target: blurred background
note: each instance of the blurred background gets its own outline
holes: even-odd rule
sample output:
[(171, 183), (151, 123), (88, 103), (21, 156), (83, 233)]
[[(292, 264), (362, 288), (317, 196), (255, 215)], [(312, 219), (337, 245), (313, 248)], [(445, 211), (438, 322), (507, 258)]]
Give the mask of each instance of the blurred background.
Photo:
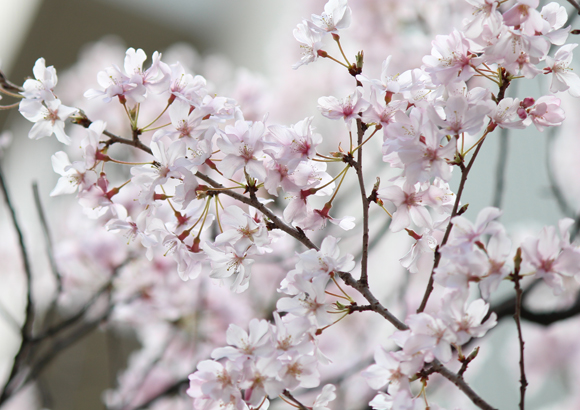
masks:
[[(234, 81), (239, 94), (247, 72), (249, 81), (260, 81), (283, 93), (273, 97), (285, 100), (263, 106), (256, 119), (269, 112), (274, 120), (294, 123), (315, 112), (317, 97), (330, 94), (343, 96), (350, 92), (352, 84), (334, 69), (330, 70), (326, 61), (294, 71), (290, 67), (300, 56), (291, 32), (301, 20), (321, 11), (325, 1), (292, 0), (82, 0), (0, 0), (2, 19), (0, 23), (0, 67), (10, 80), (18, 84), (31, 75), (34, 62), (41, 56), (61, 74), (78, 60), (89, 44), (102, 41), (117, 46), (143, 48), (149, 56), (157, 49), (177, 56), (182, 45), (186, 59), (219, 87), (221, 82)], [(579, 117), (571, 115), (559, 139), (548, 131), (541, 134), (532, 129), (517, 131), (487, 141), (470, 177), (464, 198), (473, 217), (482, 207), (500, 203), (505, 212), (502, 221), (507, 227), (524, 231), (537, 231), (546, 224), (554, 224), (564, 216), (576, 216), (580, 195), (577, 133)], [(119, 336), (112, 332), (94, 332), (57, 358), (43, 374), (39, 388), (50, 392), (51, 409), (102, 409), (101, 393), (115, 384), (118, 371), (125, 367), (128, 355), (138, 344), (131, 335)], [(41, 272), (48, 264), (31, 188), (32, 181), (37, 181), (48, 215), (54, 215), (74, 198), (48, 198), (58, 176), (51, 170), (50, 155), (61, 148), (53, 137), (33, 142), (26, 137), (31, 124), (13, 111), (0, 111), (0, 130), (12, 130), (12, 143), (4, 150), (1, 162), (31, 253), (35, 255), (33, 268)], [(410, 8), (422, 9), (431, 16), (420, 24), (416, 14), (399, 11), (401, 1), (352, 0), (353, 16), (357, 18), (357, 7), (365, 8), (361, 20), (372, 18), (386, 23), (373, 23), (384, 30), (360, 34), (351, 41), (364, 49), (369, 61), (367, 75), (377, 77), (380, 73), (380, 63), (390, 54), (394, 54), (394, 72), (420, 64), (421, 53), (429, 53), (432, 35), (448, 33), (453, 14), (453, 2), (443, 2), (436, 7), (420, 0)], [(6, 261), (0, 269), (0, 303), (17, 321), (23, 317), (23, 285), (14, 232), (5, 207), (0, 205), (0, 256)], [(10, 324), (0, 316), (0, 381), (6, 376), (19, 340)], [(511, 393), (496, 389), (498, 382), (483, 388), (502, 402), (516, 403)], [(566, 112), (579, 112), (565, 93), (561, 96)], [(524, 92), (535, 97), (549, 85), (545, 82)], [(50, 283), (36, 282), (38, 295)], [(326, 128), (319, 114), (314, 119), (321, 130)], [(398, 30), (397, 35), (409, 35), (404, 43), (389, 30)], [(395, 14), (404, 22), (396, 25), (389, 21)], [(497, 168), (503, 154), (507, 156), (504, 168)], [(505, 378), (501, 370), (490, 378)], [(498, 179), (506, 183), (498, 191)], [(553, 192), (563, 195), (559, 202)], [(514, 391), (515, 382), (506, 385)], [(549, 149), (553, 142), (557, 149)]]

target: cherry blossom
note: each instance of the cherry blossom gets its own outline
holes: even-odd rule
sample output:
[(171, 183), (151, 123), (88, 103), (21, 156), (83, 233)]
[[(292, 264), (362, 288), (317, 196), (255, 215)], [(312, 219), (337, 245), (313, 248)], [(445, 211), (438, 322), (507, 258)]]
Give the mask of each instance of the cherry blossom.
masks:
[(534, 104), (525, 110), (527, 115), (524, 120), (524, 124), (529, 125), (530, 122), (534, 124), (539, 131), (543, 131), (546, 127), (557, 126), (561, 124), (565, 118), (564, 111), (560, 106), (561, 100), (552, 96), (543, 96), (536, 100)]
[(332, 96), (318, 98), (318, 108), (325, 117), (332, 119), (344, 119), (345, 123), (350, 127), (352, 121), (361, 118), (361, 113), (366, 110), (369, 104), (367, 101), (362, 98), (362, 93), (359, 86), (354, 92), (345, 98), (340, 100)]
[(52, 164), (54, 171), (61, 175), (55, 187), (51, 192), (51, 196), (74, 193), (78, 190), (86, 190), (96, 183), (98, 176), (94, 171), (87, 170), (83, 162), (77, 161), (71, 163), (66, 152), (60, 151), (51, 156)]
[(471, 20), (464, 22), (466, 36), (470, 38), (475, 38), (480, 36), (487, 26), (492, 34), (499, 34), (502, 23), (502, 15), (498, 9), (499, 3), (495, 0), (467, 0), (468, 3), (472, 5), (474, 9)]
[(53, 66), (46, 67), (45, 58), (40, 58), (34, 63), (33, 72), (35, 79), (29, 79), (24, 82), (23, 86), (24, 90), (21, 94), (27, 99), (31, 99), (45, 101), (50, 101), (56, 99), (54, 92), (54, 88), (56, 85), (58, 80), (56, 72)]
[(314, 24), (308, 21), (303, 21), (294, 31), (293, 33), (296, 40), (302, 44), (300, 46), (302, 55), (301, 60), (293, 65), (293, 69), (297, 69), (299, 67), (310, 63), (316, 60), (319, 56), (319, 51), (322, 51), (322, 44), (321, 42), (323, 34), (318, 30)]
[(35, 123), (28, 135), (30, 139), (37, 139), (49, 136), (54, 134), (61, 143), (66, 144), (70, 144), (71, 140), (64, 130), (65, 120), (70, 117), (78, 111), (76, 108), (69, 107), (62, 105), (60, 100), (56, 99), (48, 100), (44, 101), (44, 103), (39, 100), (24, 99), (20, 103), (19, 110), (24, 117), (30, 121)]
[(226, 155), (219, 165), (220, 169), (228, 179), (237, 171), (243, 168), (248, 175), (261, 181), (265, 181), (266, 171), (261, 161), (263, 157), (263, 138), (265, 127), (262, 122), (255, 122), (250, 125), (246, 121), (238, 120), (234, 126), (227, 126), (225, 130), (217, 141), (217, 145)]
[(548, 285), (552, 288), (555, 294), (560, 294), (564, 289), (564, 277), (570, 277), (576, 275), (580, 266), (580, 254), (577, 249), (570, 246), (567, 230), (573, 222), (570, 219), (560, 220), (560, 238), (558, 238), (555, 227), (551, 226), (544, 228), (538, 237), (534, 238), (527, 238), (522, 245), (522, 254), (523, 258), (522, 269), (523, 273), (532, 273), (545, 280)]
[(350, 26), (351, 18), (351, 10), (347, 4), (347, 0), (329, 0), (324, 7), (324, 12), (320, 16), (312, 14), (311, 18), (314, 26), (323, 32), (338, 33), (338, 30), (346, 29)]
[(549, 56), (546, 59), (547, 66), (544, 70), (545, 73), (552, 73), (552, 82), (550, 88), (551, 92), (567, 91), (574, 97), (580, 97), (580, 79), (572, 70), (569, 66), (572, 60), (572, 50), (577, 47), (578, 44), (570, 44), (560, 47), (556, 52), (553, 58)]
[(423, 202), (423, 198), (426, 194), (426, 190), (421, 190), (419, 184), (407, 185), (402, 188), (396, 185), (391, 186), (379, 189), (377, 193), (380, 199), (393, 202), (397, 209), (392, 215), (393, 219), (390, 225), (390, 230), (397, 232), (405, 228), (409, 227), (412, 221), (420, 227), (430, 228), (432, 224), (432, 219)]
[(465, 81), (472, 77), (475, 73), (473, 66), (477, 66), (482, 59), (475, 56), (475, 54), (470, 52), (470, 47), (468, 41), (461, 32), (455, 30), (449, 35), (440, 35), (432, 42), (433, 48), (430, 56), (424, 56), (423, 61), (426, 67), (425, 71), (430, 74), (434, 84), (447, 84), (458, 80)]

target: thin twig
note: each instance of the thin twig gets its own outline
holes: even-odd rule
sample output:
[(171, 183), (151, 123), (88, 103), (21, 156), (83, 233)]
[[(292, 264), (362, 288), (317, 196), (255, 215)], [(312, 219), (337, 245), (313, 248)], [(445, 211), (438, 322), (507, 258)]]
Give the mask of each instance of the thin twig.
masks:
[[(287, 225), (270, 210), (256, 198), (250, 198), (230, 190), (226, 190), (222, 191), (216, 191), (216, 193), (223, 194), (255, 208), (264, 214), (272, 223), (276, 229), (280, 229), (296, 239), (308, 248), (318, 250), (318, 248), (305, 234), (301, 229)], [(213, 188), (217, 188), (219, 189), (224, 188), (221, 184), (204, 174), (197, 172), (195, 176), (211, 185)]]
[(16, 355), (9, 375), (0, 395), (0, 406), (12, 393), (10, 387), (23, 364), (28, 353), (30, 345), (29, 340), (32, 334), (34, 318), (34, 304), (32, 296), (32, 272), (29, 258), (22, 231), (18, 222), (15, 211), (10, 199), (1, 165), (0, 163), (0, 186), (4, 195), (5, 202), (9, 210), (12, 221), (18, 237), (18, 241), (23, 264), (26, 281), (26, 299), (25, 316), (24, 321), (20, 329), (21, 339), (20, 346)]
[(580, 14), (580, 4), (575, 0), (566, 0), (579, 12), (576, 14)]
[(433, 290), (434, 282), (434, 274), (439, 264), (441, 258), (440, 247), (442, 247), (446, 244), (453, 226), (451, 219), (457, 215), (459, 205), (467, 179), (470, 170), (486, 138), (483, 138), (478, 145), (473, 154), (469, 162), (467, 167), (461, 168), (462, 174), (456, 198), (448, 224), (441, 243), (437, 248), (435, 252), (434, 262), (430, 277), (422, 300), (417, 312), (418, 313), (423, 312), (425, 308), (430, 295)]
[[(138, 139), (138, 134), (136, 138), (130, 139), (123, 138), (112, 133), (104, 129), (103, 134), (110, 138), (106, 141), (103, 142), (108, 146), (109, 146), (115, 143), (118, 143), (132, 146), (150, 154), (152, 154), (151, 150), (148, 146), (144, 144)], [(93, 122), (81, 111), (81, 113), (71, 121), (75, 124), (83, 126), (84, 128), (88, 128)]]
[(525, 397), (526, 389), (528, 384), (525, 373), (524, 356), (524, 343), (521, 326), (520, 318), (522, 302), (522, 290), (520, 284), (521, 277), (519, 273), (521, 260), (521, 248), (518, 248), (515, 259), (514, 257), (515, 265), (514, 272), (511, 276), (512, 280), (513, 280), (516, 293), (516, 301), (515, 312), (513, 316), (516, 323), (519, 343), (520, 359), (519, 363), (520, 371), (520, 405), (519, 403), (520, 410), (524, 410), (525, 406)]
[(288, 390), (284, 390), (282, 394), (284, 396), (296, 404), (297, 408), (301, 410), (311, 410), (303, 404), (292, 395)]
[(40, 197), (38, 185), (35, 180), (32, 185), (34, 200), (41, 225), (45, 239), (46, 251), (52, 273), (56, 282), (56, 292), (54, 296), (49, 309), (48, 310), (49, 314), (54, 311), (59, 296), (62, 292), (62, 278), (57, 266), (54, 258), (53, 245), (51, 236), (46, 217)]
[(368, 311), (372, 311), (374, 310), (372, 306), (370, 305), (360, 305), (352, 304), (347, 306), (349, 313), (358, 312)]
[(359, 281), (364, 285), (368, 285), (368, 258), (369, 236), (369, 201), (366, 194), (364, 183), (362, 164), (363, 153), (362, 144), (365, 131), (365, 126), (360, 119), (357, 119), (357, 143), (359, 147), (357, 155), (357, 160), (355, 164), (355, 169), (357, 173), (361, 195), (363, 215), (363, 227), (362, 246), (361, 269), (361, 273)]
[(382, 316), (399, 330), (407, 330), (408, 326), (402, 322), (380, 303), (372, 293), (366, 283), (366, 285), (354, 279), (350, 273), (346, 272), (338, 272), (338, 274), (343, 281), (349, 286), (357, 290), (369, 303), (372, 309), (370, 310), (374, 311)]
[[(449, 237), (453, 225), (452, 222), (452, 218), (457, 215), (458, 208), (466, 181), (469, 173), (479, 152), (485, 141), (488, 134), (492, 129), (488, 128), (493, 124), (491, 119), (485, 132), (480, 140), (478, 141), (477, 146), (466, 168), (463, 164), (463, 159), (459, 166), (460, 166), (462, 173), (461, 179), (453, 209), (442, 241), (435, 250), (434, 262), (430, 277), (422, 300), (417, 312), (418, 313), (423, 312), (425, 308), (430, 295), (433, 290), (434, 278), (434, 274), (441, 259), (441, 254), (439, 249), (445, 245)], [(501, 74), (501, 81), (496, 100), (497, 104), (502, 101), (508, 88), (510, 85), (509, 75), (505, 69), (502, 69)]]
[(170, 385), (162, 391), (154, 396), (150, 398), (145, 402), (141, 404), (137, 407), (133, 408), (133, 410), (143, 410), (150, 407), (151, 404), (163, 397), (166, 396), (178, 393), (180, 389), (188, 385), (189, 383), (189, 378), (181, 379)]
[(55, 336), (74, 325), (84, 318), (85, 315), (91, 307), (93, 307), (103, 294), (111, 291), (112, 280), (109, 280), (81, 307), (78, 312), (68, 318), (63, 320), (57, 324), (47, 329), (30, 340), (33, 343), (38, 343), (43, 341), (50, 337)]
[(465, 381), (463, 377), (451, 371), (440, 363), (436, 358), (432, 364), (432, 369), (456, 385), (476, 406), (484, 410), (497, 410), (482, 399)]

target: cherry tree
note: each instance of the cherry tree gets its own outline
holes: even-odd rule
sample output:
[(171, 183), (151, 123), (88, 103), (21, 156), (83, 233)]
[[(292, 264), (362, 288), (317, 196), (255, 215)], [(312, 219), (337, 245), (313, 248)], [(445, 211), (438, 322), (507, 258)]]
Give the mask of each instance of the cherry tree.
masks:
[[(174, 408), (255, 410), (272, 406), (319, 410), (351, 407), (380, 409), (505, 408), (505, 404), (479, 393), (467, 373), (485, 365), (487, 338), (501, 320), (513, 315), (516, 355), (510, 355), (519, 372), (519, 407), (525, 409), (528, 382), (550, 365), (525, 352), (540, 350), (540, 338), (550, 338), (547, 348), (555, 366), (571, 373), (578, 365), (575, 321), (563, 321), (578, 314), (577, 281), (580, 277), (580, 249), (574, 240), (580, 224), (570, 217), (525, 238), (516, 238), (500, 221), (502, 212), (497, 206), (471, 212), (463, 192), (484, 143), (505, 130), (530, 128), (550, 132), (567, 121), (561, 95), (580, 96), (580, 80), (571, 67), (574, 43), (567, 42), (573, 31), (565, 6), (552, 2), (539, 9), (539, 1), (467, 1), (463, 24), (431, 39), (431, 51), (413, 67), (397, 73), (392, 67), (393, 58), (377, 47), (349, 50), (346, 39), (358, 32), (354, 23), (361, 1), (329, 0), (320, 12), (299, 23), (293, 33), (300, 53), (293, 70), (337, 66), (349, 85), (346, 93), (316, 96), (318, 111), (287, 124), (271, 121), (268, 112), (217, 90), (206, 78), (154, 51), (149, 66), (145, 50), (128, 48), (123, 59), (98, 68), (97, 88), (82, 89), (86, 104), (59, 98), (57, 70), (40, 57), (32, 70), (34, 77), (19, 85), (0, 75), (0, 93), (18, 101), (2, 108), (16, 109), (33, 124), (28, 135), (32, 140), (54, 135), (64, 147), (51, 156), (54, 170), (60, 177), (50, 196), (76, 193), (83, 215), (71, 214), (71, 220), (86, 227), (84, 235), (49, 249), (55, 288), (45, 312), (38, 309), (32, 290), (30, 260), (4, 180), (0, 180), (19, 238), (27, 283), (25, 320), (16, 324), (22, 340), (0, 394), (0, 406), (34, 383), (55, 356), (98, 326), (134, 331), (141, 345), (118, 378), (118, 385), (103, 394), (109, 409)], [(530, 295), (540, 287), (569, 300), (559, 311), (541, 314), (534, 310)], [(527, 82), (548, 75), (542, 95), (511, 94), (514, 84)], [(403, 285), (386, 291), (387, 259), (399, 264)], [(562, 326), (529, 340), (523, 321)], [(367, 74), (368, 61), (381, 64), (380, 79)], [(312, 124), (318, 116), (339, 125), (318, 129)], [(568, 392), (571, 409), (580, 402), (578, 392)], [(496, 296), (510, 286), (507, 299)], [(406, 247), (401, 253), (389, 240)]]

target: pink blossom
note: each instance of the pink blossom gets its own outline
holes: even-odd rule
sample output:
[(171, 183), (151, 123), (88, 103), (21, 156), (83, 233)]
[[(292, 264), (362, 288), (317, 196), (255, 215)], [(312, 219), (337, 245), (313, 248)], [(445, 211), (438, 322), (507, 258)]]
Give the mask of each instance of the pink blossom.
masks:
[(336, 397), (335, 391), (336, 389), (334, 385), (328, 384), (323, 387), (323, 388), (321, 393), (317, 396), (313, 405), (312, 410), (331, 410), (327, 406), (329, 402), (333, 401)]
[(322, 114), (324, 116), (331, 119), (344, 119), (345, 123), (350, 127), (352, 121), (361, 118), (361, 113), (366, 110), (369, 105), (367, 101), (362, 98), (361, 88), (357, 87), (354, 92), (345, 98), (340, 100), (332, 96), (319, 98), (318, 103), (318, 107)]
[(302, 54), (301, 60), (293, 65), (293, 69), (296, 69), (302, 65), (308, 64), (316, 60), (319, 56), (318, 52), (322, 50), (322, 44), (321, 42), (323, 34), (318, 30), (314, 24), (308, 21), (303, 21), (293, 32), (295, 39), (302, 44), (300, 46)]
[(27, 79), (23, 85), (24, 90), (21, 94), (27, 99), (41, 100), (48, 101), (53, 100), (57, 97), (54, 96), (54, 88), (58, 82), (56, 71), (53, 66), (46, 67), (45, 58), (40, 58), (34, 63), (33, 72), (35, 79)]
[(567, 44), (558, 49), (553, 58), (549, 56), (546, 59), (547, 66), (544, 70), (545, 73), (552, 73), (552, 80), (550, 90), (552, 93), (568, 90), (573, 97), (580, 97), (580, 79), (577, 74), (573, 73), (571, 68), (569, 67), (573, 57), (572, 50), (578, 46), (578, 44)]
[(234, 324), (230, 324), (226, 333), (227, 342), (230, 346), (214, 349), (212, 353), (212, 359), (217, 360), (225, 357), (233, 361), (237, 359), (246, 359), (252, 357), (266, 357), (270, 356), (274, 349), (271, 340), (270, 325), (264, 320), (252, 319), (249, 324), (249, 333), (238, 326)]
[(314, 26), (323, 32), (338, 33), (338, 30), (345, 29), (350, 26), (351, 18), (351, 10), (347, 4), (347, 0), (329, 0), (325, 5), (323, 13), (320, 16), (312, 14), (311, 18)]
[(397, 207), (396, 211), (392, 214), (392, 221), (390, 225), (390, 231), (397, 232), (410, 226), (411, 221), (421, 227), (429, 228), (432, 224), (432, 219), (423, 202), (423, 197), (427, 191), (422, 191), (418, 184), (414, 185), (406, 185), (402, 188), (396, 185), (380, 188), (377, 193), (380, 199), (390, 201)]
[(466, 81), (476, 73), (473, 67), (479, 65), (481, 58), (477, 57), (470, 50), (469, 42), (460, 31), (455, 30), (449, 35), (438, 35), (432, 43), (433, 47), (430, 55), (423, 57), (423, 62), (426, 66), (425, 70), (431, 77), (435, 85), (446, 85), (454, 81)]
[(553, 96), (544, 96), (536, 100), (534, 105), (526, 109), (527, 117), (524, 121), (524, 124), (528, 125), (531, 121), (541, 133), (545, 127), (557, 126), (561, 125), (565, 117), (564, 109), (560, 108), (561, 100)]
[(61, 175), (55, 187), (50, 194), (52, 196), (74, 193), (77, 189), (84, 190), (88, 189), (96, 183), (98, 176), (93, 170), (87, 170), (84, 163), (79, 161), (71, 163), (66, 153), (62, 151), (59, 151), (52, 156), (52, 165), (55, 172)]
[(263, 147), (263, 137), (265, 128), (262, 122), (249, 123), (242, 120), (237, 120), (234, 126), (226, 126), (226, 130), (220, 133), (220, 137), (217, 141), (218, 146), (225, 156), (218, 166), (227, 178), (231, 178), (235, 172), (243, 168), (248, 175), (261, 181), (265, 181), (266, 173), (262, 160), (264, 155), (262, 151)]
[(471, 38), (478, 38), (487, 26), (492, 34), (499, 34), (502, 23), (502, 15), (497, 9), (499, 4), (497, 0), (466, 0), (473, 6), (474, 10), (472, 13), (473, 17), (469, 21), (464, 22), (466, 35)]
[(205, 242), (202, 248), (211, 260), (212, 268), (210, 277), (229, 283), (231, 290), (237, 293), (243, 292), (248, 288), (251, 271), (251, 266), (255, 261), (249, 257), (257, 252), (254, 247), (243, 244), (226, 245), (222, 247), (215, 246), (208, 242)]
[(574, 276), (580, 272), (580, 252), (575, 248), (570, 246), (569, 241), (568, 229), (574, 222), (570, 219), (565, 219), (560, 221), (559, 225), (560, 231), (560, 238), (558, 238), (555, 227), (551, 226), (545, 227), (537, 238), (527, 238), (522, 244), (522, 273), (527, 274), (534, 273), (539, 277), (545, 280), (548, 285), (553, 289), (554, 294), (560, 294), (564, 289), (564, 277)]
[(23, 99), (20, 103), (19, 110), (24, 117), (30, 121), (35, 123), (28, 135), (30, 139), (39, 139), (54, 134), (60, 142), (68, 145), (71, 141), (70, 137), (66, 134), (64, 128), (65, 124), (65, 120), (77, 112), (77, 109), (63, 105), (59, 99), (46, 100), (42, 102), (38, 100)]

